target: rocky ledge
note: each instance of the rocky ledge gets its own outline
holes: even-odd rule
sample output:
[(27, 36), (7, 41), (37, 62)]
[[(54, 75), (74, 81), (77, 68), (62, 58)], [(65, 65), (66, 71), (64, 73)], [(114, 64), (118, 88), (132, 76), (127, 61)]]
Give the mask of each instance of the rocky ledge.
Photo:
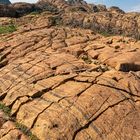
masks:
[[(69, 6), (67, 11), (55, 12), (46, 11), (41, 13), (34, 13), (18, 18), (0, 18), (1, 24), (3, 31), (7, 27), (15, 25), (16, 29), (14, 32), (0, 34), (0, 140), (86, 140), (139, 140), (140, 136), (140, 50), (140, 41), (130, 37), (118, 36), (104, 36), (90, 29), (86, 29), (81, 26), (73, 26), (66, 23), (66, 19), (68, 20), (73, 17), (73, 21), (76, 20), (76, 13), (81, 19), (84, 14), (86, 20), (87, 16), (95, 15), (103, 16), (103, 13), (99, 12), (87, 14), (85, 11), (73, 12), (69, 12)], [(60, 10), (65, 4), (59, 5)], [(129, 14), (122, 14), (121, 16), (129, 16)], [(105, 11), (104, 14), (111, 14)], [(133, 14), (130, 16), (137, 18)]]

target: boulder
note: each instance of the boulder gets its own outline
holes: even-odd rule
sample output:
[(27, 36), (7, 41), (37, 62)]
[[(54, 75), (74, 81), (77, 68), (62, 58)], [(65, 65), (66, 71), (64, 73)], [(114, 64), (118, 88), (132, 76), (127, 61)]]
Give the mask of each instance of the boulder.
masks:
[(16, 10), (10, 5), (0, 4), (0, 17), (16, 17), (17, 15)]
[(13, 10), (14, 8), (18, 16), (21, 16), (32, 12), (36, 10), (35, 7), (35, 5), (33, 4), (31, 4), (23, 2), (20, 2), (12, 4)]

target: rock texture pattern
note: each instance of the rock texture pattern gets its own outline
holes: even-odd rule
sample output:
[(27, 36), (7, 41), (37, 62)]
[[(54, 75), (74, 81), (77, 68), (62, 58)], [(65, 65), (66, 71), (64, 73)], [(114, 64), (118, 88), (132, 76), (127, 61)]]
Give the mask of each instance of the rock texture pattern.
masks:
[(7, 25), (11, 23), (10, 19), (19, 28), (15, 32), (8, 34), (4, 34), (0, 35), (0, 140), (38, 140), (44, 140), (140, 140), (140, 41), (131, 38), (120, 36), (115, 36), (105, 37), (92, 30), (78, 27), (63, 26), (59, 13), (42, 12), (44, 13), (33, 15), (28, 15), (20, 18), (14, 19), (7, 18), (1, 19), (2, 25)]

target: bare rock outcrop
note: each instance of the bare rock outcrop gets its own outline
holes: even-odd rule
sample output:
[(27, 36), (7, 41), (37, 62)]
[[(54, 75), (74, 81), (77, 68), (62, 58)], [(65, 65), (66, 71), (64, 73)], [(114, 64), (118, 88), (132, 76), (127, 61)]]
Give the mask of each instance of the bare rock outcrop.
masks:
[[(26, 140), (32, 139), (37, 140), (94, 140), (113, 140), (117, 139), (126, 140), (139, 140), (140, 133), (140, 42), (132, 38), (120, 36), (114, 36), (106, 37), (101, 35), (90, 29), (85, 29), (80, 26), (74, 28), (69, 26), (64, 26), (62, 25), (59, 13), (53, 14), (49, 12), (45, 12), (37, 15), (29, 15), (19, 18), (14, 19), (13, 23), (18, 26), (17, 31), (9, 34), (0, 34), (0, 41), (0, 140), (15, 140), (19, 139)], [(79, 16), (81, 12), (76, 14)], [(4, 23), (9, 24), (4, 21)]]

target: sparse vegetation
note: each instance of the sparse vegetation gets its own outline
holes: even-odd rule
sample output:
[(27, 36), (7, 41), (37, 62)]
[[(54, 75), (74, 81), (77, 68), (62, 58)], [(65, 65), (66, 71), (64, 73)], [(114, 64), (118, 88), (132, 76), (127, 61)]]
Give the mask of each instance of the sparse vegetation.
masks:
[(11, 112), (9, 107), (6, 106), (2, 103), (0, 103), (0, 110), (2, 110), (6, 115), (10, 116), (10, 112)]
[(16, 122), (15, 121), (16, 128), (20, 130), (21, 131), (26, 135), (32, 140), (39, 140), (36, 136), (32, 134), (32, 133), (27, 126), (24, 125), (20, 123)]
[(2, 103), (0, 103), (0, 110), (2, 110), (5, 114), (5, 115), (9, 116), (10, 120), (12, 120), (15, 124), (16, 128), (20, 130), (21, 131), (31, 139), (29, 140), (39, 140), (36, 136), (32, 134), (32, 133), (29, 129), (29, 128), (24, 125), (20, 123), (16, 122), (15, 117), (14, 119), (11, 115), (11, 111), (10, 108), (6, 106)]
[(11, 33), (17, 30), (16, 26), (13, 24), (9, 24), (11, 25), (6, 25), (0, 26), (0, 34), (4, 34)]
[(105, 31), (99, 31), (98, 33), (106, 37), (114, 36), (116, 35)]
[(84, 55), (81, 57), (84, 62), (85, 60), (85, 63), (90, 64), (92, 63), (91, 59), (86, 55)]

